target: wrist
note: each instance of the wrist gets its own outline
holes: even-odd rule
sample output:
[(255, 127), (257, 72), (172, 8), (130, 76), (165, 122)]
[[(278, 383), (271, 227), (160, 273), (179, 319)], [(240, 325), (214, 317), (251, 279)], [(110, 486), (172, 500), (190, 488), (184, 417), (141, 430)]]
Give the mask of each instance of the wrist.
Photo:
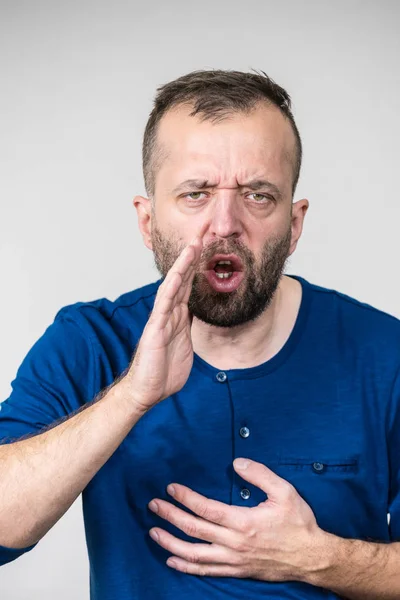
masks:
[(114, 387), (114, 392), (120, 403), (123, 403), (127, 410), (135, 421), (140, 418), (152, 407), (145, 404), (141, 398), (139, 398), (130, 379), (123, 377)]
[(346, 540), (319, 528), (314, 536), (313, 534), (311, 551), (307, 555), (307, 562), (304, 564), (302, 572), (302, 581), (317, 586), (322, 586), (322, 582), (325, 582), (328, 574), (334, 571), (338, 562), (338, 558), (344, 553), (344, 545), (352, 541)]

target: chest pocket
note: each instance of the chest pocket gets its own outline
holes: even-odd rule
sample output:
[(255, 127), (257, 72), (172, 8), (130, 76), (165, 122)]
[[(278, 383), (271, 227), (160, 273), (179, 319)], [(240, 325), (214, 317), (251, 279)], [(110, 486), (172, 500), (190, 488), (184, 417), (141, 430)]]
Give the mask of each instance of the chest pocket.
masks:
[(342, 535), (349, 532), (349, 525), (359, 519), (360, 511), (366, 492), (360, 467), (360, 457), (355, 455), (337, 455), (332, 458), (317, 454), (306, 457), (297, 457), (280, 455), (277, 459), (275, 473), (290, 482), (312, 509), (317, 519), (319, 526), (328, 531)]
[(336, 473), (341, 474), (349, 473), (349, 475), (357, 473), (359, 468), (359, 462), (357, 457), (326, 458), (317, 456), (313, 457), (305, 458), (281, 457), (278, 460), (278, 468), (287, 471), (295, 471), (308, 472), (322, 476)]

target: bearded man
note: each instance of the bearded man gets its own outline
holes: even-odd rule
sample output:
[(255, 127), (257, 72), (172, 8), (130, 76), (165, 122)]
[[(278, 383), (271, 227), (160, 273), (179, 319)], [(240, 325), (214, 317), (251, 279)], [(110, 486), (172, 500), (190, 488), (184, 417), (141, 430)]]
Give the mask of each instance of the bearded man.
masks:
[(82, 492), (92, 600), (115, 600), (139, 598), (176, 600), (225, 599), (392, 599), (400, 597), (400, 351), (400, 323), (396, 318), (336, 291), (320, 287), (299, 276), (284, 274), (288, 257), (296, 250), (309, 204), (307, 199), (294, 200), (303, 150), (287, 92), (264, 73), (210, 70), (192, 72), (160, 87), (144, 133), (143, 168), (147, 196), (133, 198), (144, 243), (152, 251), (161, 279), (112, 300), (104, 299), (65, 306), (25, 358), (12, 384), (13, 392), (1, 405), (0, 565), (31, 551)]

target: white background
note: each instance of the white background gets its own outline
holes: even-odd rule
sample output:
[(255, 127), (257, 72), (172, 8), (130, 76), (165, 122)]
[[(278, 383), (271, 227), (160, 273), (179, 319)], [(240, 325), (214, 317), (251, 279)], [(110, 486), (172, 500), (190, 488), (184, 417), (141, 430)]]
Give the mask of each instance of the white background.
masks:
[[(295, 200), (306, 197), (311, 201), (302, 238), (287, 271), (304, 276), (314, 283), (342, 291), (400, 317), (400, 293), (398, 276), (400, 204), (398, 196), (400, 120), (399, 18), (400, 4), (394, 1), (343, 0), (339, 1), (201, 0), (82, 2), (1, 0), (0, 5), (0, 288), (0, 398), (5, 399), (11, 391), (10, 383), (26, 353), (51, 322), (61, 306), (106, 296), (110, 299), (158, 278), (151, 254), (142, 243), (131, 198), (144, 190), (141, 169), (141, 141), (156, 87), (191, 70), (204, 68), (263, 69), (290, 93), (304, 146), (304, 164)], [(88, 568), (80, 498), (32, 552), (0, 569), (0, 595), (2, 600), (88, 599)]]

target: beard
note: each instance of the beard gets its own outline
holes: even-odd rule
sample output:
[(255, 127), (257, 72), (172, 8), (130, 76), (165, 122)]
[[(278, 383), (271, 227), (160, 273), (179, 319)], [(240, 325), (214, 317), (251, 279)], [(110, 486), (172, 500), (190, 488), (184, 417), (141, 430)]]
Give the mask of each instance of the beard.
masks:
[[(258, 318), (270, 305), (276, 291), (288, 258), (291, 241), (291, 226), (287, 230), (283, 236), (266, 241), (262, 249), (261, 256), (258, 263), (254, 254), (245, 246), (241, 243), (232, 239), (228, 240), (216, 240), (203, 249), (194, 279), (188, 303), (188, 307), (193, 316), (210, 325), (221, 327), (235, 327)], [(242, 260), (244, 277), (237, 290), (230, 292), (218, 292), (211, 287), (203, 272), (211, 259), (216, 254), (235, 254)], [(184, 248), (186, 244), (174, 238), (165, 238), (154, 219), (151, 236), (155, 265), (164, 279)]]

